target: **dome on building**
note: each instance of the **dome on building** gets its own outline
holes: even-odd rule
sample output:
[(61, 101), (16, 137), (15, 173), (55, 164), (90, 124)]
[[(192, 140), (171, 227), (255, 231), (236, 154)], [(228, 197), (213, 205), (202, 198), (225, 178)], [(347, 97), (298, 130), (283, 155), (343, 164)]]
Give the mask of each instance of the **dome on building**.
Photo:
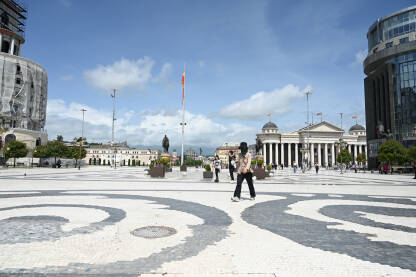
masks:
[(353, 131), (365, 131), (365, 129), (362, 125), (356, 124), (352, 126), (349, 130), (350, 132)]
[(262, 129), (273, 129), (271, 128), (276, 129), (278, 128), (276, 124), (270, 121), (271, 122), (266, 123), (263, 127)]

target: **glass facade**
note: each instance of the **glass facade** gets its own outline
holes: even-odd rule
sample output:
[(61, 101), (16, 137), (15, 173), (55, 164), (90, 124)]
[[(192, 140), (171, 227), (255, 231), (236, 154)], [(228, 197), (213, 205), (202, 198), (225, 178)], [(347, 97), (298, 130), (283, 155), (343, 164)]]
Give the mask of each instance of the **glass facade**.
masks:
[(413, 136), (413, 130), (416, 123), (416, 50), (414, 53), (398, 56), (391, 60), (396, 70), (396, 92), (394, 93), (395, 111), (396, 139), (403, 142), (403, 138)]
[(377, 25), (369, 32), (368, 37), (368, 50), (371, 51), (371, 49), (382, 41), (386, 41), (395, 37), (412, 32), (416, 31), (416, 10), (412, 10), (401, 14), (391, 17), (386, 20), (381, 22), (377, 28)]

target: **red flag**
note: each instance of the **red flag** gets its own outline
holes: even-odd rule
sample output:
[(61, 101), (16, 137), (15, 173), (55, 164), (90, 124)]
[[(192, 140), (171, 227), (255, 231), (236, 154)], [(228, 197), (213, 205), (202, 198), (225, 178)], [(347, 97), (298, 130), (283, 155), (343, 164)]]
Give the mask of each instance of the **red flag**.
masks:
[(182, 79), (181, 82), (183, 86), (182, 101), (182, 105), (184, 104), (185, 88), (185, 69), (182, 75)]
[(320, 112), (315, 115), (319, 116), (322, 116), (322, 112)]
[(357, 119), (358, 117), (359, 116), (355, 115), (351, 117), (354, 119)]

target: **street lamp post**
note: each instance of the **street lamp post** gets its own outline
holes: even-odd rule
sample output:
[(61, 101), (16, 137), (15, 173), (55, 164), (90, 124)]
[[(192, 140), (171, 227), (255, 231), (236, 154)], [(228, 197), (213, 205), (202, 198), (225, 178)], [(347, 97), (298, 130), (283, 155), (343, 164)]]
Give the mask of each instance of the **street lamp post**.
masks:
[(115, 126), (114, 128), (115, 122), (115, 105), (116, 93), (116, 89), (113, 89), (113, 94), (112, 92), (111, 96), (113, 99), (113, 109), (112, 126), (112, 135), (111, 146), (113, 149), (114, 159), (114, 169), (116, 169), (116, 149), (112, 147), (114, 146), (114, 138)]
[(79, 156), (79, 164), (78, 168), (80, 171), (81, 161), (82, 149), (83, 145), (84, 135), (84, 114), (86, 110), (87, 112), (87, 110), (83, 108), (81, 109), (82, 113), (82, 120), (81, 137), (80, 143)]

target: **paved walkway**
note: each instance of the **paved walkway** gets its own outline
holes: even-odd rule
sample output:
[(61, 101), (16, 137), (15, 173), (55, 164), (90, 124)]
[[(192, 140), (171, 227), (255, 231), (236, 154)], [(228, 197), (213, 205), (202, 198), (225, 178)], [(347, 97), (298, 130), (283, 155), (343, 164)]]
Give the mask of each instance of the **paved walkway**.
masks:
[(81, 169), (0, 169), (0, 275), (29, 276), (155, 276), (402, 276), (416, 276), (416, 182), (409, 176), (385, 175), (366, 173), (349, 173), (341, 175), (337, 172), (322, 170), (318, 175), (313, 171), (295, 174), (288, 169), (276, 171), (274, 177), (254, 182), (258, 196), (255, 201), (250, 201), (247, 186), (243, 185), (242, 201), (235, 203), (230, 201), (235, 184), (230, 182), (225, 170), (221, 174), (219, 183), (203, 181), (201, 170), (191, 169), (185, 176), (176, 169), (164, 179), (152, 179), (144, 173), (144, 168), (89, 167)]

